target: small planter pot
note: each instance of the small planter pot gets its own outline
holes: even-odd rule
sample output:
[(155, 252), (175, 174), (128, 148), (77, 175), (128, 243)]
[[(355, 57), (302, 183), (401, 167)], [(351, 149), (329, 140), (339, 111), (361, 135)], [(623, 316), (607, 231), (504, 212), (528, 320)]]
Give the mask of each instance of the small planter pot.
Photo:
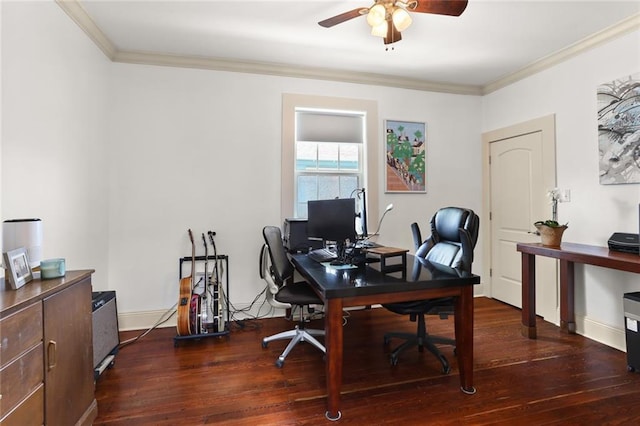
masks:
[(544, 246), (559, 247), (561, 244), (562, 238), (564, 231), (568, 228), (565, 224), (557, 227), (550, 227), (546, 225), (542, 224), (535, 224), (536, 227), (541, 237), (541, 241)]

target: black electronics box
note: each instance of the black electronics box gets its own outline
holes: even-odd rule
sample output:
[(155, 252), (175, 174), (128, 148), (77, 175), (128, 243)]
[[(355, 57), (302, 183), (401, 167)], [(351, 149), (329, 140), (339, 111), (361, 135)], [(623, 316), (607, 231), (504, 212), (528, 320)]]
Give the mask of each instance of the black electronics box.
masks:
[(623, 233), (615, 233), (608, 239), (608, 246), (610, 250), (625, 252), (636, 254), (640, 254), (640, 241), (639, 234)]
[(632, 293), (624, 293), (623, 303), (625, 319), (625, 331), (627, 354), (627, 367), (629, 371), (640, 371), (640, 292), (636, 292)]
[(307, 233), (307, 219), (288, 218), (284, 220), (283, 229), (283, 238), (286, 249), (291, 253), (306, 253), (311, 249), (323, 248), (323, 242), (319, 240), (309, 240)]
[(119, 344), (118, 324), (116, 300), (116, 295), (115, 291), (92, 292), (92, 315), (93, 337), (93, 354), (94, 376), (97, 379), (100, 374), (108, 367), (113, 366), (115, 354), (117, 353)]

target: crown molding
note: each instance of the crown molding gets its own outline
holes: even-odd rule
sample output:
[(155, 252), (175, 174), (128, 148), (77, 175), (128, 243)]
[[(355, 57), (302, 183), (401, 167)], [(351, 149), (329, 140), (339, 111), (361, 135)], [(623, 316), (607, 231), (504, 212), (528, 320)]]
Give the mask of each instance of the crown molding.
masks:
[(145, 52), (123, 51), (118, 51), (113, 58), (113, 62), (201, 69), (280, 76), (298, 78), (305, 78), (341, 82), (384, 86), (417, 90), (469, 95), (480, 95), (483, 89), (479, 86), (448, 84), (388, 75), (320, 68), (300, 67), (284, 64), (261, 62), (233, 60), (218, 58), (161, 54)]
[(82, 6), (80, 2), (76, 0), (55, 0), (56, 2), (67, 14), (88, 36), (103, 52), (112, 61), (117, 51), (115, 46), (98, 27)]
[(610, 27), (583, 39), (566, 48), (538, 60), (513, 73), (507, 75), (493, 82), (483, 86), (451, 84), (396, 76), (361, 72), (344, 71), (333, 69), (305, 67), (274, 63), (232, 60), (228, 59), (192, 56), (184, 56), (147, 52), (121, 51), (109, 40), (83, 8), (79, 0), (54, 0), (105, 54), (112, 62), (190, 68), (302, 78), (361, 84), (374, 85), (415, 90), (477, 96), (486, 95), (558, 64), (581, 53), (636, 30), (640, 29), (640, 12)]
[(640, 29), (640, 12), (614, 25), (587, 37), (559, 51), (538, 60), (511, 74), (505, 76), (494, 82), (488, 84), (483, 87), (483, 96), (505, 87), (518, 81), (552, 67), (575, 56), (619, 37)]

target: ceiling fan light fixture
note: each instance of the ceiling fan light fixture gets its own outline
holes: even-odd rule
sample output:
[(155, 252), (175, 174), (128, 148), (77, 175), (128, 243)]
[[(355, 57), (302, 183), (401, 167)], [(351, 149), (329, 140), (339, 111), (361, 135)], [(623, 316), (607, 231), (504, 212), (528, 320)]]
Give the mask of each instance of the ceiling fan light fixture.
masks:
[(401, 32), (408, 28), (412, 24), (412, 19), (408, 12), (404, 8), (396, 7), (392, 14), (393, 23), (396, 29)]
[(386, 11), (385, 7), (381, 4), (376, 4), (370, 8), (367, 17), (367, 23), (373, 28), (382, 24), (385, 20), (386, 15)]
[(386, 37), (388, 32), (388, 25), (387, 21), (383, 21), (380, 24), (372, 27), (371, 33), (373, 36), (382, 37)]
[[(418, 1), (414, 0), (406, 3), (405, 4), (405, 8), (411, 10), (415, 10), (418, 4)], [(400, 4), (400, 2), (395, 3), (398, 4)]]

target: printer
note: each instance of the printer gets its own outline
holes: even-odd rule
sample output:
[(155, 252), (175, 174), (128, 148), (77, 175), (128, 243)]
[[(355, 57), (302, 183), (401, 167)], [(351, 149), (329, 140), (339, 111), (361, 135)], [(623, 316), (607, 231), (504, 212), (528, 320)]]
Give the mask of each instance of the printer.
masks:
[(640, 234), (622, 233), (615, 233), (608, 239), (608, 246), (610, 250), (631, 253), (636, 254), (640, 254)]

